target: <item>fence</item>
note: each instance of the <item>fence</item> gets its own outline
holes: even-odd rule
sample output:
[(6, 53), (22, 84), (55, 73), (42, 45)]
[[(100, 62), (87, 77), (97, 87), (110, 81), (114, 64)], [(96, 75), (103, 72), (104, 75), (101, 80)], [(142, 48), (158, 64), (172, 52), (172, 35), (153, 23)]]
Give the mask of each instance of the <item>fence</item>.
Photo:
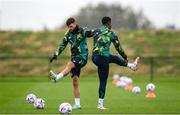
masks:
[[(0, 56), (0, 76), (47, 76), (48, 69), (49, 57), (47, 56)], [(115, 65), (111, 65), (110, 68), (110, 74), (119, 73), (125, 75), (147, 76), (150, 77), (151, 81), (153, 80), (155, 76), (180, 76), (180, 57), (141, 57), (141, 63), (137, 72), (132, 72), (125, 68), (120, 68), (120, 69)], [(92, 62), (90, 58), (88, 62), (88, 63), (83, 69), (82, 75), (87, 76), (92, 75), (92, 76), (97, 73), (96, 67)], [(61, 56), (56, 63), (53, 64), (55, 71), (62, 70), (65, 66), (66, 63), (70, 60), (69, 57), (63, 57)], [(129, 58), (132, 59), (134, 58)]]

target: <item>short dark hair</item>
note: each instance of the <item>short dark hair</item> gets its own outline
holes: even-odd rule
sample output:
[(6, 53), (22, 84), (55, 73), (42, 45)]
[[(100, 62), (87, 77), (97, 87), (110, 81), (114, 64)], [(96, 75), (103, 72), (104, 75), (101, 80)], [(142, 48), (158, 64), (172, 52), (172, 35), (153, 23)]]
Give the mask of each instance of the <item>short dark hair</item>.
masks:
[(75, 19), (71, 17), (67, 19), (66, 22), (67, 27), (68, 26), (76, 21), (75, 20)]
[(111, 22), (111, 18), (107, 16), (106, 16), (101, 19), (103, 20), (101, 20), (103, 25), (107, 24), (110, 20)]

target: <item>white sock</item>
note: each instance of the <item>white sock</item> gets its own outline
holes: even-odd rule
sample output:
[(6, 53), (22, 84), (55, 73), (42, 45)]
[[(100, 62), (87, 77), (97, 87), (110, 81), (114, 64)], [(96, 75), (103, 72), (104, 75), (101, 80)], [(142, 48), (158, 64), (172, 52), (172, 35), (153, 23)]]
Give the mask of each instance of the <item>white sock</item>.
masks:
[(75, 104), (80, 106), (80, 98), (75, 98)]
[(64, 75), (62, 73), (58, 73), (60, 74), (57, 74), (56, 79), (57, 80), (61, 79)]
[(128, 63), (127, 66), (127, 67), (131, 68), (135, 66), (136, 65), (132, 63)]
[(98, 107), (103, 107), (103, 103), (104, 99), (99, 98), (98, 101)]

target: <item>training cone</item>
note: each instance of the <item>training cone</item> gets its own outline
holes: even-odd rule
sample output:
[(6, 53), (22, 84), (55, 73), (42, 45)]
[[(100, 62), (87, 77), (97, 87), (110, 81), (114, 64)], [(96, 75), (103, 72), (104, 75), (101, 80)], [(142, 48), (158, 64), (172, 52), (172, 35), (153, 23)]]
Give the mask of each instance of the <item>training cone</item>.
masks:
[(145, 97), (148, 98), (156, 98), (156, 96), (154, 92), (152, 91), (148, 91), (148, 92)]
[(114, 80), (112, 82), (115, 86), (116, 84), (119, 80)]
[(132, 84), (127, 84), (124, 89), (130, 91), (131, 91), (133, 87)]

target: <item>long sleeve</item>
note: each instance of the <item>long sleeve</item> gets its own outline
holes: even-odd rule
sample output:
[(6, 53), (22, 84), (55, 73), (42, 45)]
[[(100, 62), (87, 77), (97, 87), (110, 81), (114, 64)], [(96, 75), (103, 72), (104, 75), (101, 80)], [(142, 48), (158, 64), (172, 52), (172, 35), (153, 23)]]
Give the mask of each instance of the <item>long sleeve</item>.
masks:
[(124, 51), (120, 44), (120, 41), (119, 41), (117, 36), (115, 35), (113, 40), (112, 38), (112, 41), (114, 45), (114, 46), (120, 55), (126, 60), (127, 60), (127, 56)]
[(66, 47), (68, 43), (68, 40), (66, 36), (62, 39), (64, 40), (61, 42), (60, 43), (57, 48), (55, 52), (55, 56), (56, 54), (57, 56), (61, 54), (61, 53)]
[(84, 32), (83, 32), (86, 38), (87, 37), (90, 38), (88, 37), (93, 37), (93, 34), (94, 30), (92, 28), (92, 30), (87, 28), (88, 27), (83, 28)]
[(77, 41), (72, 45), (72, 48), (79, 46), (80, 46), (80, 44), (84, 37), (87, 38), (88, 37), (92, 37), (93, 35), (93, 31), (95, 30), (91, 30), (87, 28), (80, 28), (80, 32), (77, 37)]

